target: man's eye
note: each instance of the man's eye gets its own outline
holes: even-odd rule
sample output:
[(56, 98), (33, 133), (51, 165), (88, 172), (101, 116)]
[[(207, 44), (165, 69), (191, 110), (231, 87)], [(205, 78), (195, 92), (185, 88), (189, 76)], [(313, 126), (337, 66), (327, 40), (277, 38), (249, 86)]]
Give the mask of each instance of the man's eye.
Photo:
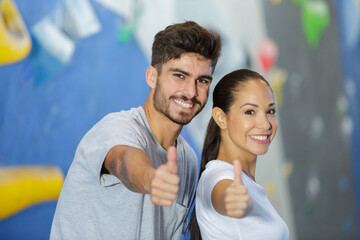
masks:
[(183, 79), (181, 78), (183, 78), (185, 77), (181, 74), (174, 74), (175, 77)]
[(198, 79), (197, 82), (199, 83), (208, 85), (210, 82), (209, 80), (205, 79)]

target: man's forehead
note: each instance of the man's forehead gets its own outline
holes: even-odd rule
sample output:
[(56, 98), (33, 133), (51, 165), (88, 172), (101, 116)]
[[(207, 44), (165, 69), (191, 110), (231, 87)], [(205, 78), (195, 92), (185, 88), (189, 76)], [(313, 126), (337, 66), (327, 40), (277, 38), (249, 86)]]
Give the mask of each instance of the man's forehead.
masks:
[(186, 53), (188, 54), (183, 54), (180, 58), (172, 59), (163, 64), (163, 68), (165, 67), (168, 71), (172, 71), (175, 69), (180, 69), (187, 72), (191, 73), (203, 72), (200, 74), (207, 74), (212, 75), (213, 71), (212, 60), (208, 59), (201, 55), (193, 53)]
[(176, 59), (180, 59), (189, 57), (198, 59), (200, 61), (204, 61), (209, 60), (211, 59), (208, 59), (204, 56), (200, 54), (192, 52), (189, 52), (181, 54), (179, 58)]

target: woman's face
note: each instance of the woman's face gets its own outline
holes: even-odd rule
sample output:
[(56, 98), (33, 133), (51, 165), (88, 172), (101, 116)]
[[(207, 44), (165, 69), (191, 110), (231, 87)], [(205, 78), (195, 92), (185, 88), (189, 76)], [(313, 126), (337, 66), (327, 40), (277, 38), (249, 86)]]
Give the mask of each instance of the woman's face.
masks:
[(263, 81), (257, 80), (249, 80), (237, 88), (236, 98), (227, 115), (227, 131), (235, 149), (245, 154), (249, 154), (260, 155), (265, 154), (268, 150), (269, 145), (276, 133), (278, 127), (277, 118), (275, 114), (276, 107), (272, 91)]

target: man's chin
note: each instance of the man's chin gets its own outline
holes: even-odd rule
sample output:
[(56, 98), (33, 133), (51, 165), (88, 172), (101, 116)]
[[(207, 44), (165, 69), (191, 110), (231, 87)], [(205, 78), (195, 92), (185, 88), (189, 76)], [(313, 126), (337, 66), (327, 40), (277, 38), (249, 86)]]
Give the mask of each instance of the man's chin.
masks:
[(175, 117), (169, 117), (169, 118), (171, 121), (180, 125), (185, 125), (191, 122), (191, 120), (196, 116), (184, 116), (184, 114), (181, 114), (181, 116)]
[(181, 125), (185, 125), (189, 123), (190, 123), (193, 118), (189, 119), (178, 119), (170, 118), (171, 121), (177, 124)]
[(182, 112), (174, 113), (170, 114), (170, 113), (165, 114), (169, 120), (170, 119), (173, 122), (180, 125), (185, 125), (191, 122), (194, 117), (201, 111), (201, 109), (196, 112), (186, 112), (180, 111)]

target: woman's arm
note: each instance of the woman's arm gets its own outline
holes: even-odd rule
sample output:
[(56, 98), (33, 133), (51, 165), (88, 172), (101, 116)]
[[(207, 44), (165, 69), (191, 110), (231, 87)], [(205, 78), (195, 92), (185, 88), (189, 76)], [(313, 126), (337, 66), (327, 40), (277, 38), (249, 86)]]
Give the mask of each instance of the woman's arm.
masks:
[(212, 191), (211, 198), (214, 209), (220, 214), (231, 217), (241, 218), (246, 216), (252, 210), (253, 204), (252, 200), (250, 196), (247, 192), (247, 188), (243, 184), (241, 176), (242, 172), (241, 165), (239, 161), (235, 160), (233, 164), (234, 164), (234, 172), (235, 176), (234, 180), (226, 179), (219, 181), (214, 187)]

